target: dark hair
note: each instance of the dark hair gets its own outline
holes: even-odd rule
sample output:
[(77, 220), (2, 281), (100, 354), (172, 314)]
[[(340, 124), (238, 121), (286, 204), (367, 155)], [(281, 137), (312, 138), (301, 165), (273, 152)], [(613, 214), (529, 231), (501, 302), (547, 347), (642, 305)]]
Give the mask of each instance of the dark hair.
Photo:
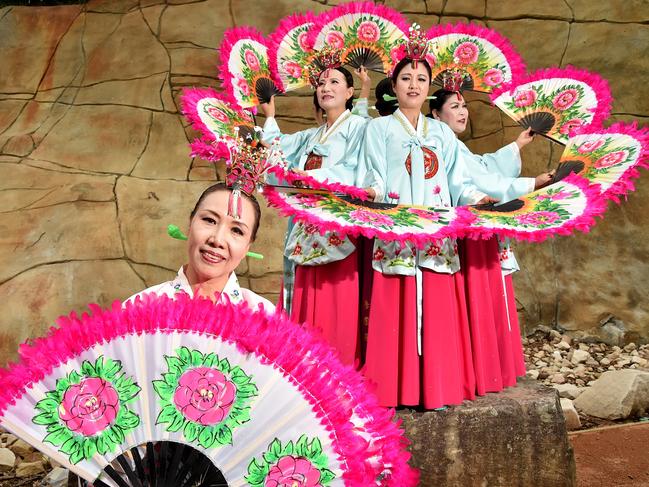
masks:
[[(212, 185), (203, 191), (190, 214), (190, 221), (195, 216), (201, 204), (208, 195), (215, 192), (222, 191), (232, 192), (232, 189), (226, 186), (225, 182), (220, 182)], [(258, 202), (254, 196), (242, 192), (243, 197), (249, 200), (253, 206), (255, 215), (255, 221), (251, 233), (251, 241), (255, 241), (261, 218), (261, 210)]]
[(313, 98), (313, 103), (315, 108), (318, 112), (322, 112), (323, 110), (319, 104), (317, 97), (317, 93), (315, 92), (314, 91)]
[(395, 98), (395, 95), (392, 84), (392, 80), (389, 78), (385, 78), (376, 85), (375, 92), (376, 101), (375, 106), (380, 115), (383, 116), (390, 115), (395, 112), (398, 106), (398, 102), (395, 100), (388, 101), (383, 98), (384, 94)]
[[(353, 76), (351, 72), (345, 68), (341, 66), (342, 67), (333, 68), (343, 74), (348, 88), (350, 87), (353, 88), (354, 86), (354, 81)], [(354, 94), (348, 99), (346, 101), (345, 108), (351, 111), (353, 108)], [(314, 100), (316, 108), (320, 108), (317, 99), (317, 95)]]
[[(413, 63), (413, 61), (411, 58), (405, 57), (396, 65), (392, 73), (391, 78), (393, 85), (396, 84), (397, 78), (401, 70), (407, 65)], [(424, 65), (429, 76), (430, 80), (432, 84), (432, 72), (431, 68), (429, 64), (426, 60), (418, 60), (417, 62)]]
[(429, 102), (429, 109), (431, 116), (433, 110), (441, 111), (444, 104), (452, 95), (456, 95), (460, 92), (445, 90), (447, 89), (440, 89), (433, 93), (433, 97)]

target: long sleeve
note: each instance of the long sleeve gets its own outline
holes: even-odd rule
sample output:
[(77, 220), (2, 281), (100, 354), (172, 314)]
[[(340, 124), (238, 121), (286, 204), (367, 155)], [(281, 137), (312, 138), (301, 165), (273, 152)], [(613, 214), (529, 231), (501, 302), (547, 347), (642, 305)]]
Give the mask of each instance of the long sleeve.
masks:
[(373, 188), (377, 195), (374, 201), (382, 201), (386, 193), (387, 165), (388, 166), (386, 153), (387, 149), (386, 144), (386, 136), (383, 129), (383, 124), (379, 123), (381, 119), (376, 119), (367, 123), (361, 154), (361, 159), (357, 176), (356, 185), (365, 188), (369, 187)]
[(314, 128), (301, 131), (291, 134), (283, 134), (280, 129), (274, 117), (270, 117), (264, 122), (262, 140), (271, 144), (278, 136), (280, 140), (280, 145), (288, 163), (288, 169), (298, 167), (302, 155), (310, 137), (318, 129)]
[(332, 165), (309, 171), (309, 175), (320, 181), (329, 180), (351, 185), (355, 183), (357, 171), (360, 159), (360, 155), (362, 148), (365, 135), (366, 120), (362, 118), (356, 118), (348, 123), (349, 124), (345, 139), (345, 147), (342, 157)]
[(463, 143), (459, 143), (467, 165), (467, 171), (476, 187), (481, 191), (493, 197), (503, 203), (517, 198), (534, 190), (535, 178), (523, 178), (517, 177), (520, 171), (520, 159), (518, 152), (518, 148), (515, 143), (506, 146), (492, 154), (478, 155), (472, 153)]
[(453, 206), (458, 206), (474, 204), (486, 196), (473, 182), (468, 170), (467, 161), (462, 149), (461, 143), (446, 124), (440, 123), (446, 141), (443, 155), (446, 165), (449, 190)]

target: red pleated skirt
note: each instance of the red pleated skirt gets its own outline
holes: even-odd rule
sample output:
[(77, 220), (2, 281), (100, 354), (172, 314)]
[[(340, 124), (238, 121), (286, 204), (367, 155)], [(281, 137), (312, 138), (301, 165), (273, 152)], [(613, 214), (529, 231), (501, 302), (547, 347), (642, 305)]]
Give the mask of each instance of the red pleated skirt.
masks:
[(466, 298), (471, 336), (477, 395), (499, 391), (506, 387), (515, 385), (517, 376), (521, 375), (520, 366), (523, 356), (520, 335), (516, 330), (518, 346), (515, 345), (512, 317), (516, 312), (515, 305), (511, 311), (500, 266), (497, 241), (495, 237), (487, 240), (474, 240), (466, 239), (460, 242), (461, 271), (464, 277)]
[(342, 362), (347, 365), (359, 367), (361, 351), (360, 335), (359, 298), (360, 293), (358, 252), (354, 252), (342, 260), (326, 264), (313, 266), (296, 266), (291, 315), (291, 319), (298, 323), (307, 323), (312, 331), (320, 336), (336, 349)]
[(423, 406), (429, 410), (447, 405), (460, 404), (464, 399), (475, 399), (475, 386), (470, 337), (464, 298), (464, 283), (461, 274), (444, 274), (422, 269), (422, 286), (423, 300), (422, 355), (418, 354), (417, 340), (416, 295), (416, 282), (414, 276), (387, 275), (374, 271), (370, 304), (366, 360), (363, 372), (375, 386), (375, 391), (382, 406), (393, 407), (400, 405), (413, 406)]

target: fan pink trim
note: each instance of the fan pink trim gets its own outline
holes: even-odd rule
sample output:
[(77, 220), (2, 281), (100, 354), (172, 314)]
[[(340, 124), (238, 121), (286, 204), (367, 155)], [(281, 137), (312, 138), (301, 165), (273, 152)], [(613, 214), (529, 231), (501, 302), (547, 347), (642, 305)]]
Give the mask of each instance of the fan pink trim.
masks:
[[(252, 353), (266, 363), (274, 365), (277, 371), (298, 388), (304, 397), (311, 398), (313, 407), (321, 411), (317, 414), (330, 433), (333, 447), (340, 457), (345, 484), (360, 487), (373, 485), (378, 475), (387, 472), (386, 485), (395, 486), (417, 486), (418, 472), (407, 465), (410, 455), (405, 449), (407, 440), (393, 419), (394, 411), (380, 407), (361, 375), (352, 368), (341, 363), (330, 346), (291, 321), (283, 314), (268, 316), (263, 310), (253, 311), (245, 304), (236, 306), (229, 303), (215, 304), (204, 298), (192, 298), (179, 292), (173, 299), (165, 296), (146, 295), (124, 305), (117, 300), (109, 309), (102, 310), (98, 305), (89, 305), (91, 313), (79, 317), (74, 313), (56, 320), (59, 326), (50, 328), (48, 335), (20, 346), (20, 362), (0, 371), (0, 415), (34, 383), (39, 382), (55, 368), (78, 356), (91, 347), (128, 335), (166, 333), (195, 333), (216, 336), (235, 345), (243, 353)], [(359, 436), (350, 420), (352, 408), (362, 417), (371, 436), (377, 440), (370, 452), (368, 443)], [(372, 465), (370, 457), (378, 454), (380, 460)], [(349, 404), (340, 403), (346, 397), (350, 398)]]

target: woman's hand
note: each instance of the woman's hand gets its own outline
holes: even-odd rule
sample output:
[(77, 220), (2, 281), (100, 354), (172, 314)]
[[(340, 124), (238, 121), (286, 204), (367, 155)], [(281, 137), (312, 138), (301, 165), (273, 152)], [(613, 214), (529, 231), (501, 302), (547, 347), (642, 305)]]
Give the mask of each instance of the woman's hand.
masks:
[(274, 95), (272, 95), (268, 103), (263, 103), (259, 105), (260, 108), (262, 112), (266, 118), (273, 117), (275, 117), (275, 99)]
[(519, 134), (518, 138), (515, 141), (519, 149), (521, 149), (526, 145), (533, 141), (534, 137), (534, 135), (531, 128), (527, 128)]
[(359, 94), (359, 98), (369, 98), (371, 87), (371, 79), (369, 75), (368, 70), (363, 66), (355, 70), (355, 75), (357, 75), (361, 82), (361, 89)]
[(539, 175), (535, 178), (535, 185), (534, 189), (537, 190), (542, 188), (548, 185), (552, 182), (554, 175), (554, 171), (550, 171), (552, 172), (543, 173)]
[(477, 205), (490, 204), (494, 203), (498, 203), (500, 200), (497, 199), (487, 195), (484, 197), (475, 204)]
[(374, 201), (376, 197), (376, 190), (370, 187), (368, 188), (364, 188), (365, 191), (367, 195), (368, 200), (370, 201)]

